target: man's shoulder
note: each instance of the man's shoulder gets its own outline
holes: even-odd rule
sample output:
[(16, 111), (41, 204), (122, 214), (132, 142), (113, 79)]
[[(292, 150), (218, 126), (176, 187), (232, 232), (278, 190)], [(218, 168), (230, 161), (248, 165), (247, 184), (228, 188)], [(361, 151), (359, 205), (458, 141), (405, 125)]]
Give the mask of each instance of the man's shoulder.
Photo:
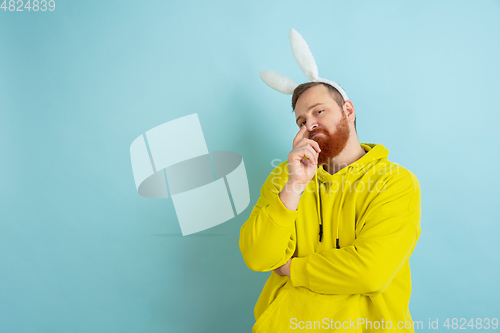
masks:
[(397, 163), (385, 159), (379, 161), (375, 163), (373, 172), (381, 178), (378, 179), (383, 180), (386, 186), (390, 186), (397, 183), (398, 186), (411, 187), (416, 191), (420, 189), (419, 181), (416, 176), (412, 171), (405, 167), (404, 167)]

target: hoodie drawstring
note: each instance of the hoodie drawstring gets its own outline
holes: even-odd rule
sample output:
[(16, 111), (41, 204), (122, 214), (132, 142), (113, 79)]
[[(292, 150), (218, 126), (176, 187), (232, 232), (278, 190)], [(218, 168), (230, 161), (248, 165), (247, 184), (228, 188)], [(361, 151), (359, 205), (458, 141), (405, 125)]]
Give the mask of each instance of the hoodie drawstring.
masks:
[[(339, 233), (340, 215), (344, 198), (345, 191), (344, 190), (344, 185), (348, 180), (350, 169), (351, 171), (352, 166), (348, 166), (346, 176), (346, 180), (342, 184), (342, 192), (339, 204), (337, 211), (336, 236), (336, 248), (340, 250), (339, 239)], [(317, 168), (314, 178), (315, 178), (316, 188), (316, 194), (317, 210), (319, 218), (319, 241), (321, 244), (323, 232), (323, 226), (321, 210), (320, 203), (320, 184), (317, 178)]]
[(320, 204), (319, 187), (319, 183), (317, 177), (317, 172), (318, 168), (316, 168), (315, 177), (314, 175), (316, 187), (316, 195), (317, 201), (316, 199), (317, 205), (317, 210), (319, 218), (319, 242), (323, 241), (322, 240), (323, 230), (322, 216), (321, 215)]
[(340, 249), (339, 240), (339, 228), (341, 211), (343, 203), (345, 191), (344, 190), (344, 185), (347, 181), (348, 180), (349, 172), (352, 167), (353, 166), (349, 166), (346, 173), (346, 178), (345, 182), (342, 183), (342, 193), (338, 208), (336, 228), (336, 248), (339, 249)]

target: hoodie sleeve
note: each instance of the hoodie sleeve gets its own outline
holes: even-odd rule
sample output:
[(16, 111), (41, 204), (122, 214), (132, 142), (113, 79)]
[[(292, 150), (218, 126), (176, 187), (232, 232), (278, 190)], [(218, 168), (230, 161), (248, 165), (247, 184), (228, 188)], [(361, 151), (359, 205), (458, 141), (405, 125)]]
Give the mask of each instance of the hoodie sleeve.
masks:
[(239, 246), (245, 262), (251, 270), (264, 272), (273, 270), (285, 264), (292, 256), (296, 247), (296, 240), (295, 221), (298, 213), (285, 207), (279, 198), (279, 194), (288, 180), (288, 175), (285, 169), (287, 161), (278, 165), (268, 177), (261, 189), (261, 195), (253, 209), (248, 220), (244, 224), (240, 230)]
[(387, 288), (399, 270), (409, 258), (415, 246), (420, 233), (420, 187), (417, 179), (409, 170), (386, 182), (385, 190), (379, 193), (368, 207), (366, 212), (358, 222), (363, 227), (352, 245), (337, 249), (333, 248), (320, 253), (314, 253), (307, 256), (293, 259), (291, 263), (291, 282), (294, 287), (304, 286), (317, 293), (330, 294), (358, 294), (381, 293)]

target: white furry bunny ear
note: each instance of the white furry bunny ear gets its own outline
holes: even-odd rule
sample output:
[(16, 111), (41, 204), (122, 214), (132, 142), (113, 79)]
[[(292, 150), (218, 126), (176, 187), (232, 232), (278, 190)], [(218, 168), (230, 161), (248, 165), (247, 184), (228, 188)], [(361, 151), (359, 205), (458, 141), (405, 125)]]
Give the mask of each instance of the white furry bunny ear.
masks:
[[(310, 50), (308, 45), (304, 39), (293, 27), (290, 31), (289, 36), (294, 57), (296, 61), (310, 82), (323, 82), (329, 84), (339, 91), (345, 101), (349, 100), (347, 95), (343, 89), (336, 83), (327, 79), (319, 78), (317, 65)], [(268, 70), (259, 72), (261, 79), (269, 86), (274, 89), (283, 93), (291, 95), (298, 85), (295, 81), (281, 74)]]
[(318, 69), (316, 63), (310, 50), (308, 45), (304, 39), (293, 27), (290, 31), (289, 36), (291, 44), (293, 54), (296, 61), (300, 67), (307, 78), (312, 81), (318, 79)]
[(283, 93), (291, 95), (295, 89), (298, 85), (295, 81), (279, 73), (269, 70), (265, 70), (260, 72), (260, 76), (263, 81), (269, 86), (274, 89)]

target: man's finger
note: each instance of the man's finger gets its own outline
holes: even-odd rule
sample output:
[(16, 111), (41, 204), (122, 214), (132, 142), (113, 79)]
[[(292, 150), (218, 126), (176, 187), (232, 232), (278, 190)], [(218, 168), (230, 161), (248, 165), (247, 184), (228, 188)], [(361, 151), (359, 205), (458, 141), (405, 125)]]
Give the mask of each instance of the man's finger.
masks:
[(306, 126), (302, 126), (299, 131), (295, 137), (293, 141), (293, 148), (295, 148), (295, 147), (300, 140), (302, 139), (306, 129)]
[(318, 154), (321, 150), (318, 143), (312, 139), (302, 138), (303, 139), (299, 140), (299, 144), (302, 146), (298, 146), (295, 148), (300, 148), (300, 147), (310, 145)]
[(288, 159), (296, 162), (300, 161), (305, 160), (315, 161), (317, 153), (316, 152), (311, 145), (305, 145), (294, 149), (290, 154), (294, 155)]

